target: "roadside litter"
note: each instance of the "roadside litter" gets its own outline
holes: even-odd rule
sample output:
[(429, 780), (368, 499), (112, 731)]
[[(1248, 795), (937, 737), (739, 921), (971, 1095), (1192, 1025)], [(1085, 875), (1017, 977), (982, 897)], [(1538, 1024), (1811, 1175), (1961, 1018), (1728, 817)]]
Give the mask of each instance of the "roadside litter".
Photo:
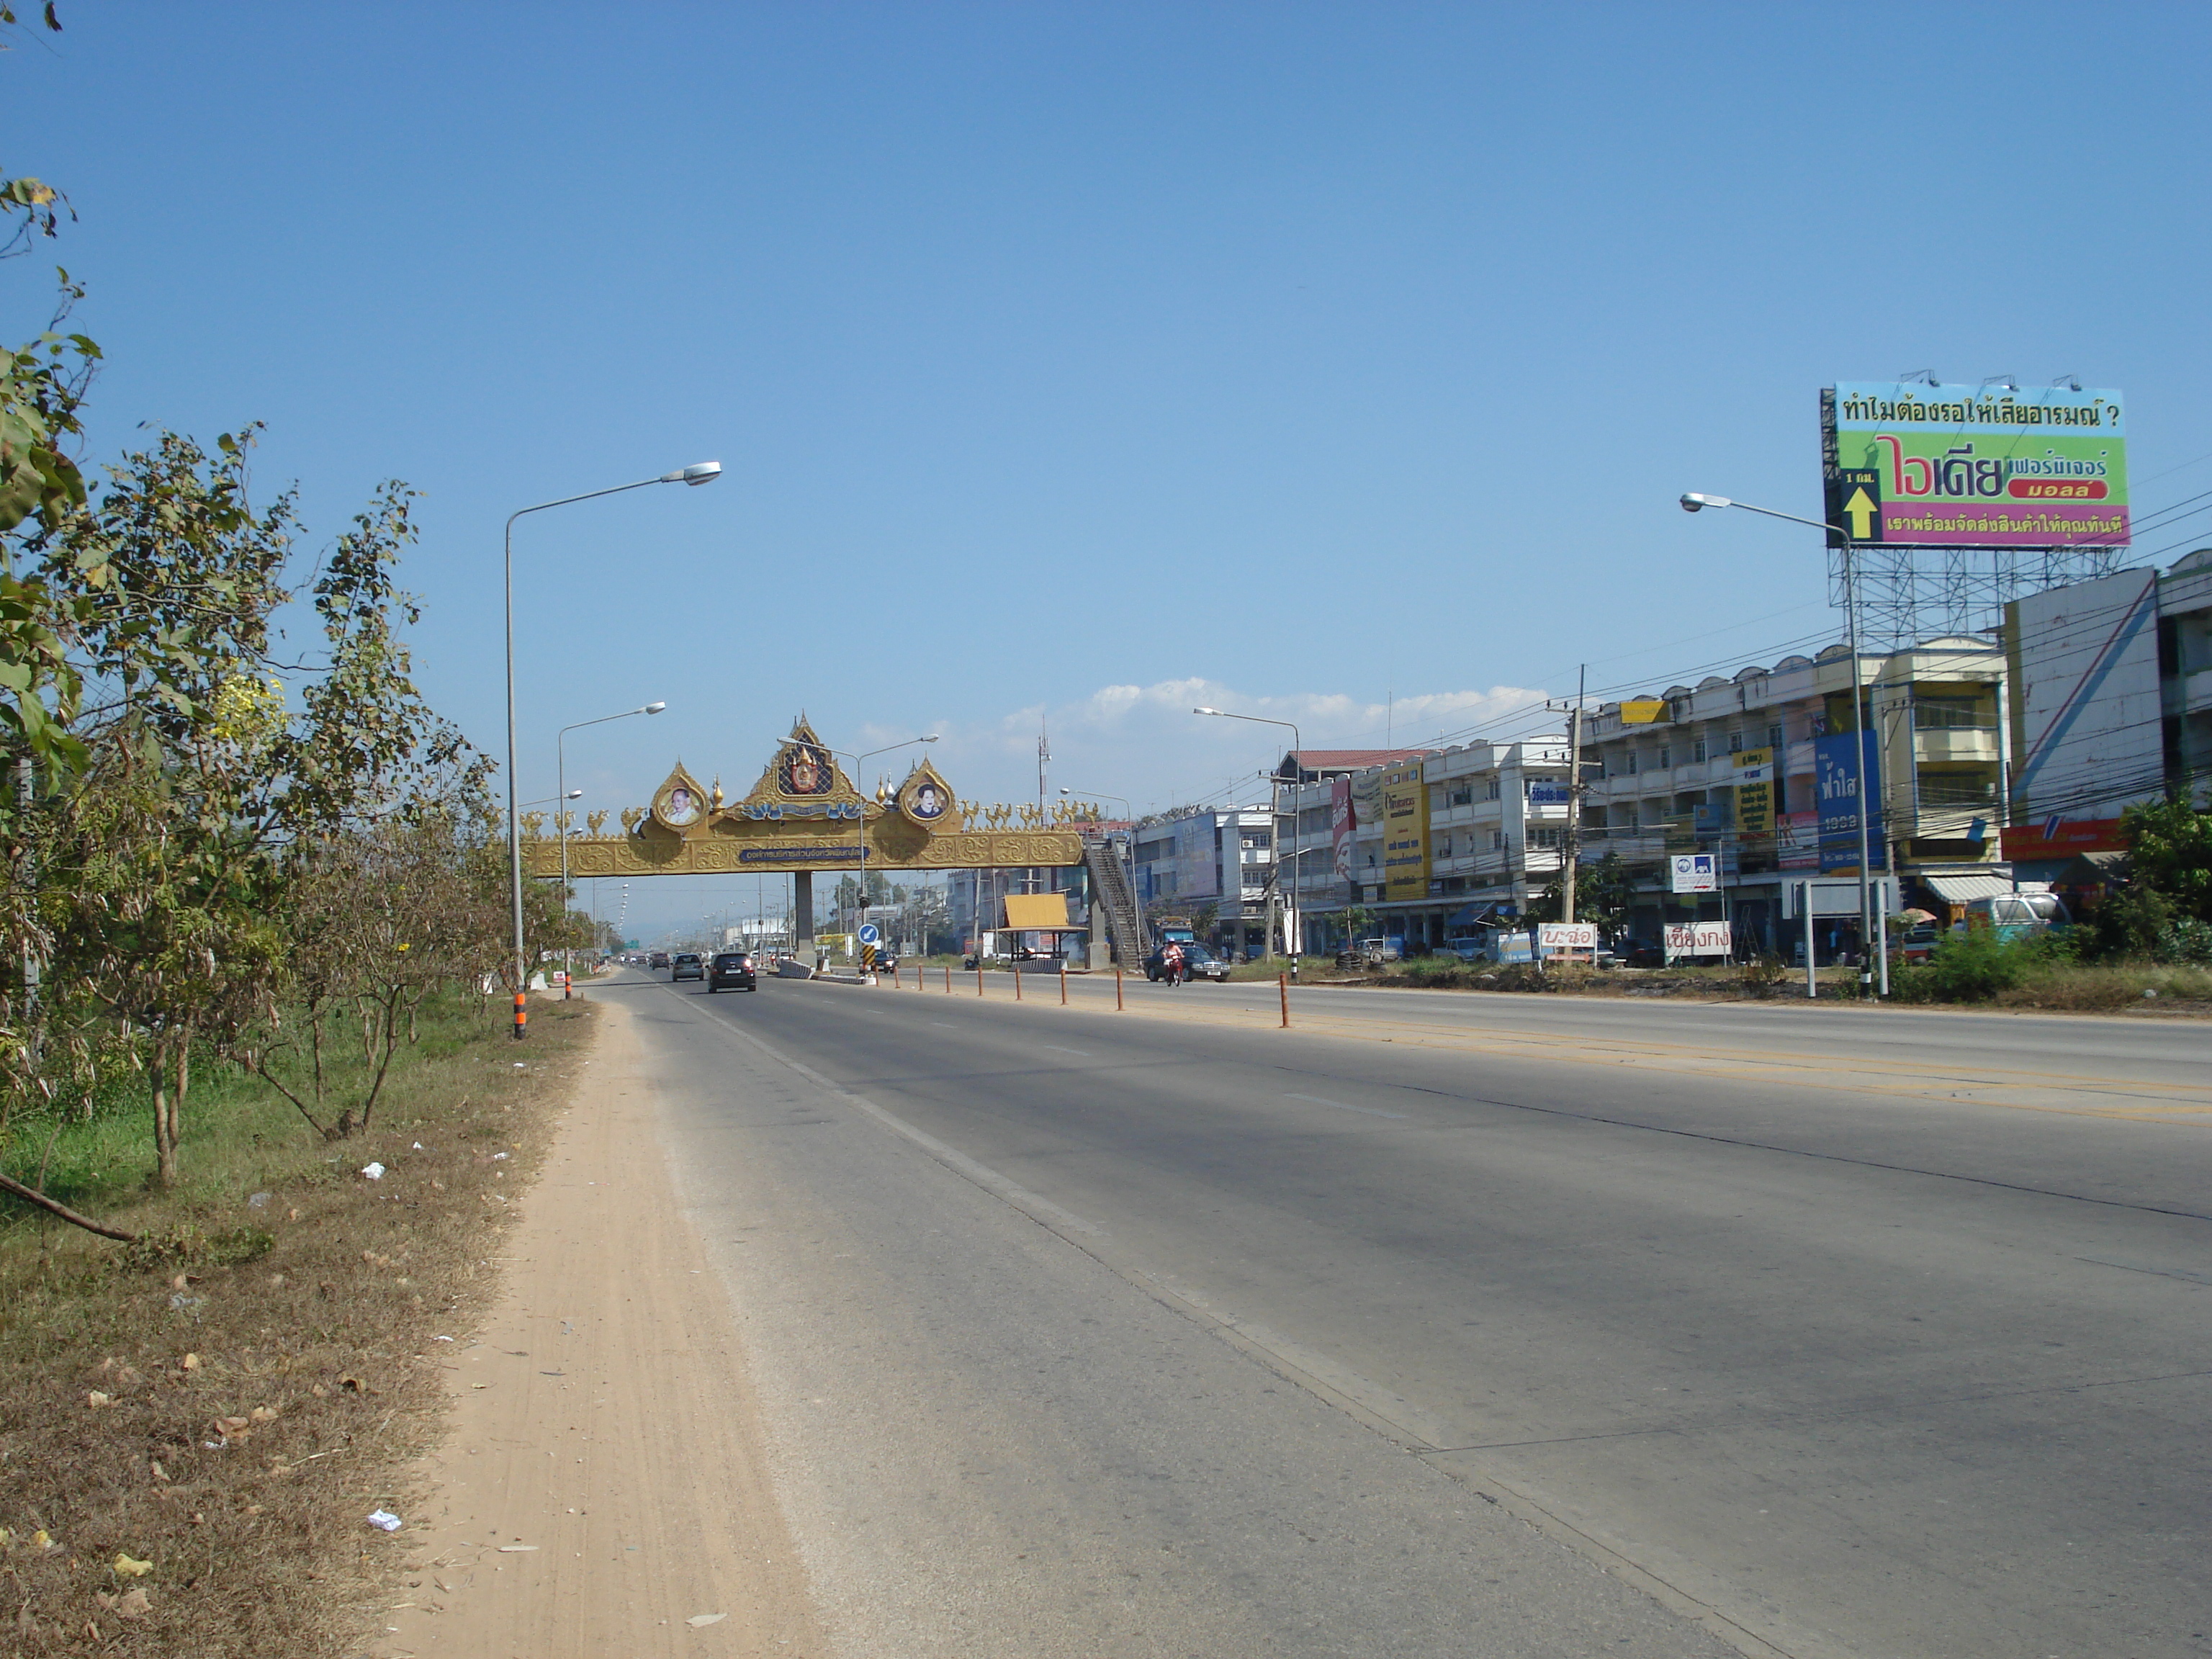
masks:
[(371, 1512), (366, 1518), (368, 1523), (386, 1533), (395, 1532), (400, 1529), (403, 1524), (400, 1517), (383, 1509), (379, 1509)]
[(380, 1162), (372, 1162), (362, 1169), (360, 1172), (365, 1178), (374, 1181), (381, 1179), (386, 1172), (384, 1165)]

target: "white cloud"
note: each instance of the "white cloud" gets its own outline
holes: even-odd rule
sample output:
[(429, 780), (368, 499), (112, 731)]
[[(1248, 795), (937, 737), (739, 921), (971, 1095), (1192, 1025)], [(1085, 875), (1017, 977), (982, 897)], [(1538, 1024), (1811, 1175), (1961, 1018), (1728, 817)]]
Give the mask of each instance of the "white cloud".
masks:
[[(1139, 814), (1196, 800), (1263, 802), (1267, 790), (1261, 776), (1292, 744), (1289, 728), (1193, 714), (1196, 706), (1294, 723), (1308, 748), (1414, 746), (1484, 725), (1483, 735), (1515, 735), (1544, 726), (1543, 690), (1507, 686), (1419, 693), (1382, 702), (1322, 692), (1255, 696), (1206, 678), (1102, 686), (1077, 701), (1030, 702), (991, 723), (934, 722), (941, 739), (927, 752), (963, 796), (974, 799), (1034, 799), (1036, 790), (1036, 745), (1041, 720), (1050, 738), (1049, 790), (1067, 786), (1118, 811), (1108, 793), (1127, 797)], [(913, 750), (881, 757), (890, 772), (902, 772)], [(884, 727), (868, 741), (895, 742), (902, 734)]]

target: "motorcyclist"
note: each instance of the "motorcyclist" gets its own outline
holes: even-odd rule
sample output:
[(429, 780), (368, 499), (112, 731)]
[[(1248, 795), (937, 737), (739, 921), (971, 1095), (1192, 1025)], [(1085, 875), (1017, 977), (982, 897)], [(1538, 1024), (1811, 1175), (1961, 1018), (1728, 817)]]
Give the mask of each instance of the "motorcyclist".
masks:
[(1184, 981), (1188, 968), (1185, 953), (1180, 943), (1170, 941), (1163, 951), (1163, 964), (1170, 987), (1179, 987)]

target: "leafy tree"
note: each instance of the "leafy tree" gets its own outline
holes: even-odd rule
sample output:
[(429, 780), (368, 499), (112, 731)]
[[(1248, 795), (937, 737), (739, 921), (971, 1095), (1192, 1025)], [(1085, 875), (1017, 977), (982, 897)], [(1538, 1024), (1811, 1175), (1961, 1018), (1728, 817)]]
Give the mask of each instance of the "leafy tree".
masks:
[[(1578, 866), (1576, 897), (1577, 921), (1595, 923), (1601, 937), (1609, 944), (1618, 939), (1626, 927), (1632, 898), (1632, 882), (1617, 852), (1608, 852), (1602, 859)], [(1560, 921), (1564, 902), (1563, 881), (1556, 880), (1529, 902), (1528, 917), (1536, 922)]]
[(2212, 813), (2197, 810), (2189, 799), (2176, 795), (2157, 802), (2130, 807), (2122, 813), (2120, 833), (2129, 849), (2127, 866), (2130, 880), (2160, 895), (2176, 914), (2212, 923)]

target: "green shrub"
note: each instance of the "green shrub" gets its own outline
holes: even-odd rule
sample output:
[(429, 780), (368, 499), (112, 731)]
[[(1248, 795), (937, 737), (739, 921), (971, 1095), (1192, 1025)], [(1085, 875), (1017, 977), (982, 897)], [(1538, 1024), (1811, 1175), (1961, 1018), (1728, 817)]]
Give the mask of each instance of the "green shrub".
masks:
[(2024, 983), (2033, 968), (2050, 953), (2039, 939), (2005, 940), (1986, 929), (1949, 933), (1938, 939), (1926, 964), (1905, 969), (1897, 979), (1895, 991), (1904, 1000), (1948, 1002), (1985, 1002)]
[(2161, 894), (2140, 882), (2120, 886), (2106, 896), (2084, 926), (2084, 955), (2094, 960), (2148, 959), (2159, 954), (2163, 935), (2177, 917), (2174, 908)]
[(2171, 963), (2212, 965), (2212, 925), (2194, 916), (2178, 916), (2160, 930), (2157, 953), (2159, 960)]

